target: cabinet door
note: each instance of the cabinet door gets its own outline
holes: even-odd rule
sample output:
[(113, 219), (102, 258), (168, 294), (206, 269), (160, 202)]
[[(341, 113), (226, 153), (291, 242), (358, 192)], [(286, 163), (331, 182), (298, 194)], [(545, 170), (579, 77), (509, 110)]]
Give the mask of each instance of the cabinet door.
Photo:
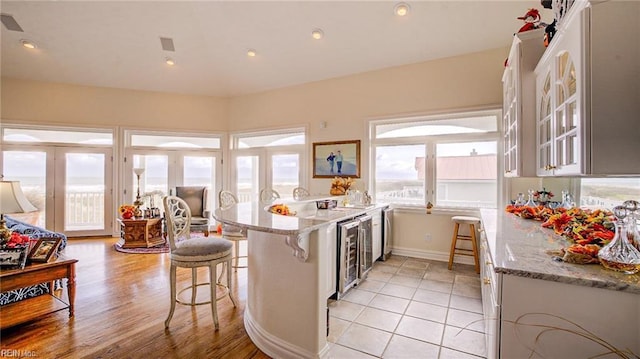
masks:
[(382, 223), (382, 214), (381, 210), (377, 210), (369, 213), (372, 217), (372, 257), (374, 262), (379, 259), (382, 255), (382, 232), (383, 228)]
[(516, 75), (514, 72), (515, 68), (511, 61), (517, 61), (517, 57), (515, 58), (510, 57), (509, 62), (504, 71), (503, 80), (503, 122), (504, 144), (504, 166), (505, 176), (517, 176), (518, 147), (517, 134), (518, 129), (517, 124), (517, 116), (518, 106), (516, 92)]
[(337, 225), (334, 223), (330, 223), (332, 224), (327, 225), (325, 236), (325, 243), (327, 247), (328, 258), (326, 270), (327, 276), (326, 287), (325, 285), (326, 297), (328, 298), (332, 296), (336, 293), (337, 285), (337, 264), (338, 266), (337, 257)]
[(559, 175), (569, 175), (585, 173), (584, 164), (585, 149), (583, 141), (584, 115), (583, 101), (586, 95), (584, 80), (585, 76), (585, 48), (583, 36), (586, 15), (581, 12), (570, 17), (553, 40), (552, 44), (538, 66), (536, 82), (537, 106), (537, 172), (538, 176)]
[[(580, 26), (570, 26), (562, 39), (562, 51), (557, 54), (554, 59), (554, 70), (555, 84), (553, 90), (555, 103), (554, 116), (554, 147), (553, 170), (556, 175), (582, 174), (581, 120), (583, 117), (581, 111), (581, 102), (585, 95), (580, 89), (579, 82), (583, 80), (580, 65), (583, 56), (581, 42)], [(575, 22), (581, 23), (581, 18), (577, 17)]]
[(537, 141), (537, 174), (540, 176), (552, 175), (553, 173), (551, 166), (553, 156), (552, 152), (553, 148), (552, 126), (553, 120), (552, 114), (551, 73), (549, 66), (547, 66), (537, 80), (537, 104), (538, 102), (536, 135)]

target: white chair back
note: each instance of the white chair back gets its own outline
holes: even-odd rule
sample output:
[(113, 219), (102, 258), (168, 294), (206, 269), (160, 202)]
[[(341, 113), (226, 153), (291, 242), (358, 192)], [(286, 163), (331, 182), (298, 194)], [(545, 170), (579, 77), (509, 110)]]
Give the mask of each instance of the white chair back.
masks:
[(232, 192), (224, 190), (220, 190), (218, 197), (219, 201), (219, 207), (222, 208), (227, 208), (238, 203), (238, 199), (237, 198)]
[(260, 200), (263, 202), (271, 202), (275, 200), (280, 198), (280, 196), (278, 192), (270, 188), (266, 188), (268, 189), (262, 189), (260, 192)]
[(190, 235), (191, 213), (188, 204), (180, 198), (175, 196), (167, 196), (163, 198), (163, 204), (165, 212), (165, 216), (167, 231), (167, 235), (171, 251), (176, 249), (176, 243), (180, 238), (189, 239)]
[(308, 190), (302, 187), (297, 187), (293, 189), (293, 198), (296, 200), (302, 199), (310, 196), (310, 194)]

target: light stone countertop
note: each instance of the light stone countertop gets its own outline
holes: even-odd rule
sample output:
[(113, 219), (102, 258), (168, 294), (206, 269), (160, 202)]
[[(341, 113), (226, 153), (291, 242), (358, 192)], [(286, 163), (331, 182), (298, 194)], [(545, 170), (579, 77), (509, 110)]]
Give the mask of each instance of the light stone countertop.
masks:
[(590, 264), (584, 265), (567, 263), (553, 260), (551, 255), (547, 254), (547, 250), (556, 250), (572, 244), (561, 236), (555, 234), (552, 229), (543, 228), (540, 221), (524, 219), (502, 210), (481, 209), (482, 227), (485, 231), (490, 254), (496, 272), (505, 274), (599, 288), (622, 291), (640, 294), (640, 274), (629, 275), (606, 269), (598, 264)]
[[(340, 202), (341, 198), (317, 197), (310, 197), (300, 201), (290, 200), (277, 200), (271, 203), (259, 202), (245, 202), (223, 209), (218, 208), (214, 212), (213, 216), (216, 221), (246, 229), (291, 236), (307, 233), (320, 228), (331, 222), (337, 222), (364, 214), (369, 211), (388, 206), (384, 204), (377, 204), (365, 207), (340, 207), (326, 210), (316, 209), (315, 201), (323, 199), (336, 199)], [(286, 216), (272, 213), (267, 210), (270, 204), (283, 203), (289, 206), (291, 210), (297, 213), (293, 216)]]

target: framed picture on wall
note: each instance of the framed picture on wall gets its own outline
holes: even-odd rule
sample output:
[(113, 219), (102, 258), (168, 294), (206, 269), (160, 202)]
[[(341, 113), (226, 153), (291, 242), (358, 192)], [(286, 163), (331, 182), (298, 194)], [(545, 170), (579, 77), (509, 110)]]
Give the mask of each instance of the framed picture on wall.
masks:
[(360, 140), (354, 140), (350, 141), (320, 142), (313, 143), (313, 178), (326, 178), (343, 177), (360, 178)]

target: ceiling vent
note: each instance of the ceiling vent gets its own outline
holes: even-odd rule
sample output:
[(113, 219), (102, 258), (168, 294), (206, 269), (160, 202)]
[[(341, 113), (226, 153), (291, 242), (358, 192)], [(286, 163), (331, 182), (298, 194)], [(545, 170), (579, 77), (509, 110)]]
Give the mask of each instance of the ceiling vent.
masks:
[(161, 45), (163, 50), (166, 51), (170, 51), (174, 52), (175, 50), (174, 44), (172, 39), (170, 38), (160, 37)]
[(13, 16), (5, 14), (0, 14), (0, 20), (7, 30), (21, 32), (23, 32), (23, 30), (17, 22), (13, 17)]

